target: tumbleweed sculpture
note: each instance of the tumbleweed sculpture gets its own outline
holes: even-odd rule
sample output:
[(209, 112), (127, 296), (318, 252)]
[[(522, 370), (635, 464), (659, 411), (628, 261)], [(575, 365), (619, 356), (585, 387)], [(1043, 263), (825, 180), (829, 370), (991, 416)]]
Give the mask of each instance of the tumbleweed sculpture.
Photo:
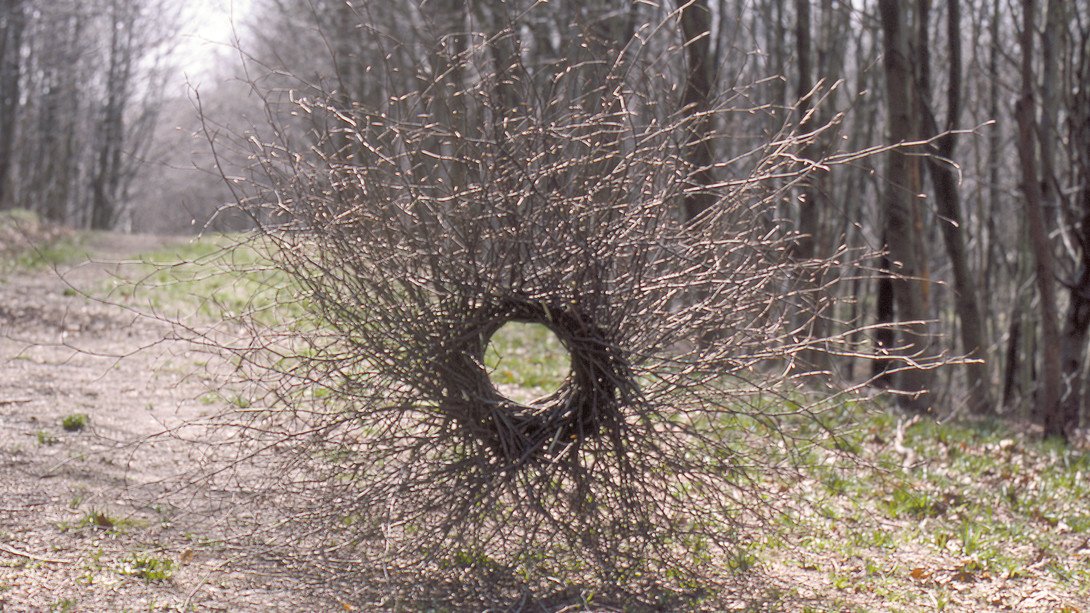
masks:
[[(499, 71), (473, 47), (453, 61), (474, 75), (463, 89), (425, 88), (376, 101), (347, 102), (337, 93), (291, 94), (292, 116), (256, 144), (252, 178), (238, 205), (258, 223), (260, 241), (306, 314), (288, 325), (253, 327), (254, 341), (234, 349), (265, 396), (232, 419), (249, 440), (278, 459), (274, 489), (294, 495), (307, 536), (374, 544), (369, 561), (399, 567), (516, 569), (530, 582), (556, 576), (583, 576), (626, 588), (650, 582), (677, 583), (732, 549), (739, 525), (768, 509), (768, 495), (755, 481), (790, 465), (792, 429), (784, 419), (806, 412), (809, 400), (793, 380), (804, 352), (832, 346), (807, 334), (822, 276), (837, 260), (801, 261), (793, 255), (797, 234), (777, 213), (791, 190), (816, 166), (798, 153), (808, 140), (783, 132), (763, 135), (710, 169), (693, 164), (692, 148), (717, 134), (692, 136), (696, 126), (716, 126), (727, 104), (700, 109), (658, 103), (659, 81), (618, 60), (590, 90), (579, 70), (558, 71), (549, 83), (517, 64)], [(482, 356), (491, 336), (507, 322), (534, 322), (552, 330), (571, 357), (571, 373), (556, 393), (526, 405), (506, 397), (491, 380)], [(709, 205), (695, 211), (683, 204), (696, 195)]]

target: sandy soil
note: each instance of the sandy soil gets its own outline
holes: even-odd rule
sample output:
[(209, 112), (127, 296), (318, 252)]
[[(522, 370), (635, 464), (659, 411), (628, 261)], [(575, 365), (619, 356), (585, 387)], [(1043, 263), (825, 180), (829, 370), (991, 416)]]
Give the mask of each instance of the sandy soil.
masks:
[[(275, 561), (260, 560), (223, 543), (213, 519), (178, 501), (178, 478), (192, 468), (192, 459), (183, 441), (155, 435), (215, 409), (204, 395), (215, 382), (206, 373), (209, 356), (182, 341), (169, 341), (171, 328), (120, 307), (87, 299), (117, 271), (115, 261), (164, 247), (172, 239), (150, 236), (98, 235), (87, 244), (95, 262), (0, 279), (0, 611), (76, 610), (81, 611), (155, 610), (352, 610), (279, 569)], [(80, 432), (62, 428), (64, 417), (80, 413), (89, 416), (89, 425)], [(155, 570), (171, 564), (167, 578), (158, 578)], [(209, 492), (188, 492), (192, 500), (204, 499)]]

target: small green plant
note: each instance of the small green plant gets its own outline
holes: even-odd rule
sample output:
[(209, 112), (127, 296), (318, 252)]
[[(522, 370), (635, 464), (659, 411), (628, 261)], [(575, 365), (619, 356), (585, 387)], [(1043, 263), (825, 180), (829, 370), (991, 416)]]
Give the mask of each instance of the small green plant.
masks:
[(738, 573), (743, 573), (748, 571), (756, 566), (758, 561), (757, 555), (743, 547), (739, 547), (729, 555), (726, 561), (727, 568), (733, 572)]
[(845, 590), (851, 588), (853, 582), (850, 576), (838, 574), (834, 574), (831, 578), (831, 582), (833, 587), (838, 590)]
[(137, 553), (126, 557), (121, 563), (121, 567), (117, 570), (121, 575), (134, 576), (150, 582), (155, 581), (167, 581), (171, 579), (176, 565), (172, 559), (154, 556), (147, 554)]
[(975, 526), (973, 521), (967, 519), (963, 521), (959, 533), (961, 545), (961, 551), (962, 555), (969, 556), (976, 554), (981, 548), (981, 534), (980, 528)]
[(50, 446), (59, 442), (58, 438), (47, 431), (43, 430), (39, 430), (36, 434), (38, 444), (42, 446)]
[(894, 519), (905, 518), (921, 519), (931, 517), (939, 517), (944, 513), (943, 505), (933, 499), (929, 492), (911, 489), (908, 485), (903, 485), (896, 488), (885, 502), (886, 509), (890, 517)]
[(49, 609), (51, 612), (64, 613), (68, 613), (76, 610), (77, 600), (73, 598), (64, 598), (50, 605)]
[(138, 527), (146, 525), (145, 521), (139, 519), (116, 517), (102, 511), (92, 510), (75, 523), (63, 522), (58, 523), (58, 529), (62, 532), (67, 532), (71, 530), (80, 530), (88, 528), (107, 531), (114, 534), (119, 534), (132, 527)]
[(246, 409), (252, 407), (252, 401), (248, 398), (237, 394), (227, 400), (231, 403), (231, 404), (241, 409)]
[(78, 432), (84, 430), (89, 425), (90, 419), (88, 415), (81, 413), (73, 413), (63, 418), (61, 425), (64, 430), (70, 432)]

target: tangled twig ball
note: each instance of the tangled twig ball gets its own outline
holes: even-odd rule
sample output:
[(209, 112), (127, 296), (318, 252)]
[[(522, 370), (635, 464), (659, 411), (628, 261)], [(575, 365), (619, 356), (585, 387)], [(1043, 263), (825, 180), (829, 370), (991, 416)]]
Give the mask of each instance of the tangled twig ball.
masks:
[[(454, 324), (456, 328), (436, 348), (436, 369), (442, 372), (444, 387), (439, 408), (459, 424), (464, 435), (496, 461), (517, 469), (519, 464), (531, 462), (551, 462), (565, 454), (578, 453), (581, 441), (603, 436), (623, 423), (622, 407), (633, 402), (639, 390), (626, 358), (606, 334), (590, 317), (567, 305), (513, 298), (493, 300)], [(511, 322), (541, 324), (555, 334), (571, 357), (571, 371), (559, 390), (531, 406), (523, 405), (505, 397), (495, 388), (483, 366), (487, 341), (504, 325)]]
[[(432, 88), (391, 98), (378, 107), (342, 104), (336, 96), (293, 97), (295, 112), (321, 126), (319, 142), (300, 151), (286, 138), (258, 141), (249, 193), (240, 199), (307, 312), (302, 321), (278, 327), (254, 326), (254, 341), (237, 351), (252, 381), (264, 386), (265, 403), (233, 418), (253, 444), (280, 457), (277, 492), (291, 491), (309, 533), (371, 546), (378, 564), (443, 570), (461, 566), (518, 571), (529, 582), (564, 574), (595, 578), (615, 587), (676, 579), (732, 548), (742, 523), (769, 510), (758, 481), (790, 466), (792, 431), (785, 418), (807, 413), (806, 396), (792, 381), (800, 354), (833, 343), (799, 334), (811, 312), (806, 276), (840, 265), (837, 260), (800, 262), (791, 256), (797, 236), (776, 209), (813, 167), (797, 154), (807, 141), (781, 132), (715, 169), (718, 180), (690, 164), (688, 132), (694, 124), (713, 125), (722, 110), (671, 110), (654, 101), (655, 84), (631, 80), (639, 73), (620, 64), (596, 90), (571, 99), (564, 72), (543, 92), (515, 68), (504, 72), (508, 88), (525, 87), (519, 106), (496, 100), (495, 74), (474, 63), (481, 78), (452, 98), (480, 122), (467, 127), (435, 114)], [(571, 356), (571, 373), (557, 392), (524, 405), (501, 394), (489, 379), (483, 354), (490, 337), (507, 322), (535, 323), (551, 329)], [(686, 219), (681, 203), (696, 192), (715, 204), (698, 216)]]

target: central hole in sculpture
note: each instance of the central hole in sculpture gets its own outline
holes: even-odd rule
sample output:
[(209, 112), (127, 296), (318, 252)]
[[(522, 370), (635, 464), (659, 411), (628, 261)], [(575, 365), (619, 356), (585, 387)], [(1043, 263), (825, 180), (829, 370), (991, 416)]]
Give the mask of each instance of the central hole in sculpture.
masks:
[(489, 340), (485, 353), (485, 366), (493, 386), (508, 399), (526, 405), (550, 396), (559, 390), (571, 372), (571, 356), (558, 337), (545, 325), (510, 321), (497, 330)]

